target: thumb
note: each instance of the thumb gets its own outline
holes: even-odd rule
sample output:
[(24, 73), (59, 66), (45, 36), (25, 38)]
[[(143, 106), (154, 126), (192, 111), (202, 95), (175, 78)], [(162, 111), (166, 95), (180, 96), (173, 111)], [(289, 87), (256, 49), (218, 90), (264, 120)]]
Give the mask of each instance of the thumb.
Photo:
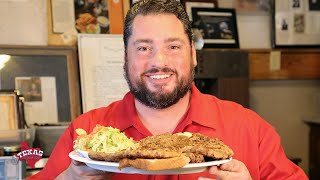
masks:
[(73, 160), (72, 159), (71, 163), (76, 166), (78, 166), (85, 165), (85, 163), (79, 161)]

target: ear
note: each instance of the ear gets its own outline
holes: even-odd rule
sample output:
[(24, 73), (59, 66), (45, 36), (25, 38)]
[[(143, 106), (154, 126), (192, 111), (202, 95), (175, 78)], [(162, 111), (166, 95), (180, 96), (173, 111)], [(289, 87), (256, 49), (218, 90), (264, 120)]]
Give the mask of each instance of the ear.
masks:
[(196, 50), (194, 46), (194, 42), (192, 39), (191, 45), (192, 59), (194, 66), (195, 68), (197, 64), (197, 61)]

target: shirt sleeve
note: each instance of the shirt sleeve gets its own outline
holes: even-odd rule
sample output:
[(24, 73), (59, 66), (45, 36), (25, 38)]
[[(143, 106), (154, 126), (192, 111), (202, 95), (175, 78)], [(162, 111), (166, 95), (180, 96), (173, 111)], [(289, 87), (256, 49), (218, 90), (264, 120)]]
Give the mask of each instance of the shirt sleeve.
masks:
[(249, 115), (252, 118), (261, 122), (259, 130), (259, 149), (260, 179), (270, 180), (277, 179), (308, 179), (306, 175), (302, 169), (288, 159), (281, 145), (281, 141), (279, 136), (273, 127), (270, 125), (259, 116), (255, 113), (249, 113)]
[(27, 179), (31, 180), (36, 179), (53, 179), (69, 167), (71, 160), (69, 157), (69, 152), (73, 151), (73, 127), (74, 126), (70, 125), (63, 134), (58, 141), (54, 149), (51, 154), (49, 159), (46, 164), (43, 170), (42, 170), (38, 173), (32, 176), (27, 178)]

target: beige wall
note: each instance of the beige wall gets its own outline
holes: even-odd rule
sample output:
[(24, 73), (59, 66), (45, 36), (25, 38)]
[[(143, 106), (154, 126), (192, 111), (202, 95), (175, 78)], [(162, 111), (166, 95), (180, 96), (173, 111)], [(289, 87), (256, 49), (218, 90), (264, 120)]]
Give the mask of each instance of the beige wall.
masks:
[(308, 148), (309, 142), (308, 140), (309, 128), (303, 121), (304, 117), (316, 116), (320, 114), (320, 104), (317, 98), (320, 94), (320, 81), (312, 80), (280, 80), (276, 81), (252, 81), (250, 84), (250, 107), (272, 125), (275, 127), (281, 138), (283, 146), (288, 157), (299, 157), (303, 159), (300, 165), (308, 174), (308, 154), (309, 150)]

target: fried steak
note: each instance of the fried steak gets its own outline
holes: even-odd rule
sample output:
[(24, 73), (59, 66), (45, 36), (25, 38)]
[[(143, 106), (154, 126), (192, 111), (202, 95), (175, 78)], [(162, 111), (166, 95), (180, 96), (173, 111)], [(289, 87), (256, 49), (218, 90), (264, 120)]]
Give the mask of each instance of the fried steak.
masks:
[(167, 133), (159, 135), (150, 136), (138, 141), (134, 147), (129, 149), (124, 150), (113, 153), (89, 152), (89, 157), (95, 160), (119, 162), (119, 169), (130, 166), (151, 171), (183, 167), (189, 163), (197, 163), (204, 162), (206, 159), (215, 160), (227, 159), (233, 156), (233, 151), (218, 138), (211, 138), (199, 133), (195, 133), (188, 135), (188, 136), (182, 133), (174, 134)]

